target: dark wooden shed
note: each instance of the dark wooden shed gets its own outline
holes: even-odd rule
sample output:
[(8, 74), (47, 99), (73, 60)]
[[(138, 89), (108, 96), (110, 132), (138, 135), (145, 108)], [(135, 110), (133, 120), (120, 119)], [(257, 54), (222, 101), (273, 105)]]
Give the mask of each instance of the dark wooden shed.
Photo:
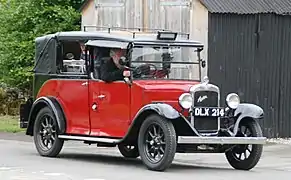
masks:
[(262, 106), (265, 112), (265, 119), (260, 122), (267, 137), (291, 137), (291, 15), (291, 0), (199, 0), (208, 10), (208, 74), (212, 82), (222, 87), (221, 92), (225, 95), (230, 92), (237, 92), (243, 101), (254, 103)]

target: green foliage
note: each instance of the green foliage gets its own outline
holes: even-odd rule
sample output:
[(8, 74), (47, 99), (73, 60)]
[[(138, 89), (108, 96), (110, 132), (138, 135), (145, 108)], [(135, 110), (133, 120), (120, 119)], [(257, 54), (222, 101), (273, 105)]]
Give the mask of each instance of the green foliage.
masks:
[(20, 104), (25, 102), (25, 97), (27, 94), (25, 96), (24, 92), (19, 91), (19, 89), (15, 88), (8, 87), (2, 84), (0, 84), (0, 116), (5, 115), (18, 115), (19, 113), (19, 108)]
[(79, 9), (83, 2), (83, 0), (47, 0), (46, 2), (50, 5), (59, 5), (66, 6), (70, 6), (76, 9), (77, 10)]
[(25, 132), (25, 129), (21, 129), (19, 125), (19, 117), (15, 116), (0, 116), (0, 132), (7, 132), (12, 133)]
[(23, 1), (15, 0), (0, 0), (0, 22), (4, 23), (0, 27), (0, 80), (10, 86), (16, 87), (23, 90), (29, 89), (31, 87), (32, 79), (32, 75), (29, 71), (33, 69), (35, 52), (34, 47), (35, 46), (34, 41), (36, 37), (46, 34), (53, 33), (60, 31), (80, 30), (80, 14), (77, 10), (81, 3), (81, 1), (75, 0), (21, 0)]

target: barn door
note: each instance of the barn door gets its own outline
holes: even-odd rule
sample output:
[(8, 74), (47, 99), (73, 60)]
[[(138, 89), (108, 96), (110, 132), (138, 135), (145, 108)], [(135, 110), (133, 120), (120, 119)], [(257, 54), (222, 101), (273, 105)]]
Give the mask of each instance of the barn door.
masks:
[(99, 27), (110, 26), (119, 27), (124, 25), (125, 23), (125, 0), (97, 0), (95, 1), (95, 5), (97, 12), (97, 26)]
[(97, 12), (97, 26), (111, 26), (116, 27), (131, 28), (142, 27), (142, 0), (95, 0), (95, 5)]
[(148, 0), (147, 2), (147, 6), (144, 7), (145, 11), (144, 18), (146, 18), (146, 26), (149, 28), (159, 29), (162, 28), (169, 29), (177, 31), (184, 32), (188, 33), (190, 30), (190, 0)]
[(190, 0), (95, 0), (95, 6), (97, 10), (97, 26), (117, 26), (134, 28), (135, 27), (140, 27), (144, 26), (148, 28), (161, 28), (172, 29), (176, 31), (184, 32), (188, 33), (190, 30), (190, 13), (191, 5)]

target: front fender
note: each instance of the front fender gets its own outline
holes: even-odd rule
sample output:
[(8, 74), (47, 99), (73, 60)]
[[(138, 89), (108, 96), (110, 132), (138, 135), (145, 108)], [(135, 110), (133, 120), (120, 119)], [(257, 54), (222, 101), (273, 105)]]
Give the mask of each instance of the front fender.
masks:
[(138, 111), (132, 121), (132, 123), (127, 133), (123, 139), (122, 142), (135, 143), (137, 142), (138, 133), (141, 126), (145, 118), (153, 112), (158, 114), (168, 119), (176, 119), (180, 117), (180, 116), (179, 112), (170, 105), (169, 104), (161, 103), (152, 103), (144, 106)]
[(234, 135), (236, 135), (238, 131), (239, 125), (242, 119), (248, 117), (254, 119), (259, 119), (263, 118), (264, 114), (264, 112), (262, 108), (254, 104), (243, 103), (241, 104), (240, 104), (234, 112), (234, 116), (237, 117), (236, 124), (235, 122), (234, 128), (234, 132), (233, 130)]
[(59, 129), (59, 132), (57, 133), (61, 134), (65, 133), (66, 126), (66, 122), (61, 105), (59, 103), (54, 97), (40, 97), (34, 102), (31, 108), (31, 109), (28, 120), (28, 125), (26, 133), (28, 135), (33, 135), (33, 128), (36, 116), (40, 109), (46, 106), (51, 108), (56, 118)]
[(152, 110), (159, 114), (160, 115), (165, 117), (169, 119), (175, 119), (179, 117), (181, 117), (180, 116), (179, 112), (170, 105), (169, 104), (161, 103), (154, 103), (146, 105), (139, 110), (136, 117), (137, 117), (144, 112), (148, 110)]

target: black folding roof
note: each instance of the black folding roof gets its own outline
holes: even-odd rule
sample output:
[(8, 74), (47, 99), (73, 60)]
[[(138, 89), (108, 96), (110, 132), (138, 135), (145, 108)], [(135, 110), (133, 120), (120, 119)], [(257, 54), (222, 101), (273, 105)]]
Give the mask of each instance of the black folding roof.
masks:
[(146, 36), (140, 35), (142, 36), (136, 35), (135, 39), (130, 33), (127, 35), (123, 35), (112, 33), (102, 32), (94, 31), (96, 32), (80, 31), (69, 31), (67, 32), (60, 32), (43, 36), (36, 39), (36, 41), (42, 40), (42, 39), (50, 37), (55, 38), (61, 41), (64, 40), (79, 40), (83, 41), (94, 40), (106, 40), (113, 41), (128, 42), (132, 42), (136, 44), (154, 44), (161, 45), (171, 43), (169, 44), (173, 43), (173, 45), (186, 46), (192, 46), (203, 47), (203, 44), (197, 41), (190, 40), (186, 40), (181, 38), (177, 38), (177, 39), (173, 41), (169, 41), (161, 40), (156, 39), (156, 34), (152, 34), (151, 36), (145, 35)]
[[(123, 46), (130, 43), (134, 43), (134, 45), (141, 45), (172, 46), (188, 46), (200, 48), (203, 48), (203, 46), (200, 42), (182, 39), (172, 40), (174, 41), (157, 40), (157, 36), (154, 34), (151, 36), (138, 36), (135, 38), (129, 35), (127, 37), (126, 35), (122, 36), (117, 34), (104, 32), (96, 32), (74, 31), (67, 32), (59, 32), (54, 34), (50, 34), (46, 35), (36, 38), (36, 42), (35, 49), (36, 47), (35, 58), (35, 63), (34, 72), (36, 73), (53, 74), (57, 72), (56, 61), (56, 52), (57, 42), (60, 41), (70, 40), (71, 41), (82, 41), (86, 42), (91, 46), (100, 46), (100, 42), (103, 47), (109, 46), (107, 47), (116, 46)], [(101, 40), (99, 42), (93, 40)]]

